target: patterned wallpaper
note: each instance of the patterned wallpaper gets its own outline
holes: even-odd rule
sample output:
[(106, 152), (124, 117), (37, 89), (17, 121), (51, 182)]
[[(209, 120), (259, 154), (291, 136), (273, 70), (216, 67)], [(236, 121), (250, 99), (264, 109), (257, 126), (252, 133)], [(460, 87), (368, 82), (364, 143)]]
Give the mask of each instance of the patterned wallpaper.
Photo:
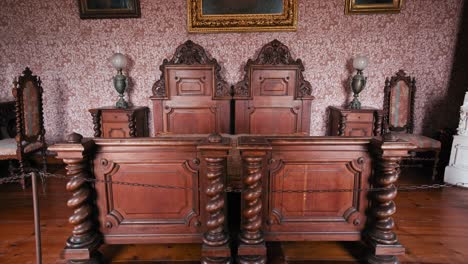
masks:
[(299, 19), (297, 32), (202, 34), (189, 34), (186, 30), (186, 0), (141, 0), (142, 17), (138, 19), (79, 20), (78, 0), (55, 1), (3, 0), (0, 15), (0, 100), (11, 99), (11, 80), (27, 66), (43, 79), (46, 129), (48, 141), (56, 140), (73, 131), (92, 137), (92, 119), (87, 109), (112, 104), (118, 99), (111, 80), (115, 72), (109, 62), (109, 57), (117, 50), (127, 55), (131, 61), (128, 73), (131, 83), (129, 94), (130, 101), (136, 105), (150, 106), (151, 86), (161, 76), (158, 68), (164, 58), (169, 58), (179, 44), (190, 39), (203, 46), (223, 66), (222, 74), (229, 83), (235, 83), (240, 80), (244, 63), (255, 55), (262, 45), (276, 38), (290, 47), (293, 56), (303, 60), (306, 70), (304, 75), (313, 85), (312, 128), (312, 135), (325, 135), (327, 122), (327, 106), (345, 104), (351, 95), (346, 81), (352, 73), (350, 68), (352, 57), (357, 54), (367, 54), (371, 61), (365, 72), (369, 82), (360, 99), (364, 106), (382, 107), (384, 79), (402, 68), (417, 78), (416, 109), (416, 132), (430, 133), (447, 122), (444, 112), (446, 101), (445, 97), (449, 81), (459, 20), (464, 0), (445, 0), (443, 4), (430, 0), (408, 0), (400, 14), (392, 15), (344, 15), (344, 0), (317, 1), (299, 0)]

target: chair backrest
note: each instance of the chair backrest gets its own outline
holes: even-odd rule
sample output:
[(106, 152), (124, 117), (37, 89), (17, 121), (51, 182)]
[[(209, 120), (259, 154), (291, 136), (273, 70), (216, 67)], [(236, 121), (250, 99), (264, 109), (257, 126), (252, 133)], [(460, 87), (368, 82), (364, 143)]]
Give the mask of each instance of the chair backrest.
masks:
[(403, 70), (399, 70), (394, 76), (386, 79), (384, 93), (385, 93), (383, 110), (384, 108), (384, 120), (383, 124), (385, 132), (397, 132), (412, 133), (413, 130), (414, 97), (416, 89), (415, 83), (415, 79), (407, 75)]
[(42, 95), (43, 91), (40, 78), (32, 74), (32, 72), (28, 67), (23, 71), (23, 75), (18, 77), (14, 82), (13, 94), (15, 98), (17, 141), (21, 142), (25, 141), (29, 143), (39, 141), (37, 140), (44, 141), (44, 137), (45, 131), (43, 122), (43, 118)]

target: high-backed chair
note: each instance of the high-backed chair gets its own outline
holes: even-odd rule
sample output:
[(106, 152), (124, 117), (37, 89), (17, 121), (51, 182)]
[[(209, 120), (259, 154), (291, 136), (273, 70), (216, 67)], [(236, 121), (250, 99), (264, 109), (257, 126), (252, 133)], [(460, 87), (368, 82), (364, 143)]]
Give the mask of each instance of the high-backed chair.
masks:
[(27, 157), (36, 152), (40, 151), (42, 156), (43, 166), (43, 170), (47, 171), (46, 162), (46, 145), (44, 136), (45, 132), (43, 121), (42, 95), (43, 91), (40, 78), (32, 74), (31, 69), (27, 68), (23, 71), (23, 75), (18, 77), (14, 82), (14, 87), (12, 91), (15, 98), (16, 130), (16, 138), (7, 138), (0, 140), (0, 160), (18, 160), (19, 165), (18, 172), (23, 177), (20, 181), (24, 190), (25, 187), (25, 180), (24, 176), (30, 169), (26, 167), (25, 161)]
[(413, 151), (411, 159), (417, 160), (416, 155), (417, 152), (432, 152), (433, 154), (431, 159), (434, 161), (433, 166), (432, 179), (436, 181), (438, 159), (441, 147), (441, 143), (434, 139), (425, 136), (413, 134), (414, 116), (414, 97), (416, 90), (416, 83), (415, 79), (407, 75), (403, 70), (399, 70), (395, 75), (385, 80), (384, 114), (383, 129), (385, 133), (390, 132), (399, 138), (410, 142), (417, 146)]

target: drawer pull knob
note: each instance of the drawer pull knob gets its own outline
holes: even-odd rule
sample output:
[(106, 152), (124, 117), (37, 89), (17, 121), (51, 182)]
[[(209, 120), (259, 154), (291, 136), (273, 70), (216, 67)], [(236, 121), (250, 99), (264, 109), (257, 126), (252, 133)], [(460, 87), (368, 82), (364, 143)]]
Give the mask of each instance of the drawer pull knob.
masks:
[(113, 227), (112, 223), (109, 221), (107, 221), (105, 225), (105, 227), (109, 229)]

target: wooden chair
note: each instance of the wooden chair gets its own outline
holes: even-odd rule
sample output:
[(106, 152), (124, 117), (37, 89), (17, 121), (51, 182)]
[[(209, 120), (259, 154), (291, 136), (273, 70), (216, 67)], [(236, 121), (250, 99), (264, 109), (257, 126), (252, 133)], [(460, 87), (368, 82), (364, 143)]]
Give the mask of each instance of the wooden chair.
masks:
[[(433, 160), (433, 165), (432, 180), (436, 180), (439, 155), (441, 148), (441, 143), (434, 139), (420, 135), (413, 135), (414, 115), (414, 97), (416, 90), (415, 79), (407, 75), (403, 70), (399, 70), (396, 75), (386, 79), (385, 84), (385, 89), (384, 106), (383, 108), (384, 112), (383, 129), (385, 133), (390, 132), (395, 135), (400, 139), (409, 141), (418, 147), (412, 151), (411, 160)], [(429, 158), (417, 158), (416, 155), (419, 152), (431, 152), (434, 154)]]
[[(44, 136), (45, 132), (43, 118), (42, 96), (43, 90), (41, 86), (41, 80), (37, 76), (33, 75), (30, 69), (26, 68), (18, 79), (14, 81), (14, 87), (12, 91), (15, 98), (16, 130), (16, 138), (7, 138), (0, 140), (0, 160), (18, 160), (19, 165), (18, 172), (22, 177), (31, 170), (25, 166), (26, 158), (39, 151), (41, 152), (43, 163), (43, 171), (47, 171), (46, 160), (46, 145)], [(26, 186), (24, 176), (20, 181), (23, 188)], [(13, 174), (12, 167), (10, 165), (10, 174)]]

